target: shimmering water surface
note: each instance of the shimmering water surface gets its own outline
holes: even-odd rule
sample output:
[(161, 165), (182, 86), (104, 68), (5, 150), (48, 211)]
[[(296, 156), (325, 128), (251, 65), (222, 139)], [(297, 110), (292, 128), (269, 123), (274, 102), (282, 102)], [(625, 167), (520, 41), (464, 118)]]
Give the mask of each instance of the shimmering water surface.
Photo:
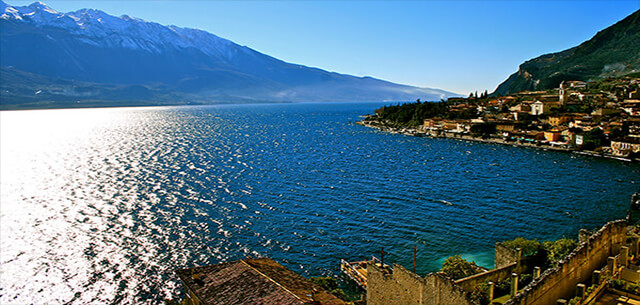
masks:
[(179, 297), (182, 290), (173, 271), (177, 268), (222, 262), (252, 256), (269, 256), (305, 276), (336, 274), (340, 259), (361, 259), (379, 252), (381, 245), (390, 253), (387, 260), (411, 267), (413, 246), (418, 245), (418, 274), (436, 270), (444, 257), (458, 253), (491, 267), (493, 243), (519, 236), (542, 239), (575, 236), (579, 228), (593, 228), (624, 215), (632, 192), (639, 190), (640, 170), (638, 165), (561, 153), (439, 139), (429, 139), (387, 134), (353, 124), (361, 114), (370, 113), (381, 104), (345, 104), (238, 105), (198, 107), (25, 111), (0, 113), (1, 132), (0, 279), (0, 303), (160, 303), (164, 298)]

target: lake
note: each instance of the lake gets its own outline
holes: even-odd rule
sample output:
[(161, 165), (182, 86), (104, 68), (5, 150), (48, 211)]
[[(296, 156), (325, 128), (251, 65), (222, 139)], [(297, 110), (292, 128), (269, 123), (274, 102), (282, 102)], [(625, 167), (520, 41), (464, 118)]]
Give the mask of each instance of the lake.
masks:
[(260, 256), (270, 257), (304, 276), (337, 275), (340, 259), (359, 260), (378, 254), (383, 246), (388, 253), (384, 260), (411, 268), (414, 244), (418, 247), (418, 273), (422, 275), (438, 269), (445, 257), (457, 254), (491, 268), (494, 243), (521, 236), (543, 240), (577, 236), (579, 228), (597, 229), (607, 221), (624, 217), (632, 194), (640, 188), (640, 165), (557, 152), (444, 139), (421, 138), (385, 133), (354, 124), (362, 114), (371, 114), (382, 103), (231, 105), (189, 107), (0, 111), (0, 303), (162, 303), (163, 299), (180, 297), (182, 287), (174, 273), (174, 269)]

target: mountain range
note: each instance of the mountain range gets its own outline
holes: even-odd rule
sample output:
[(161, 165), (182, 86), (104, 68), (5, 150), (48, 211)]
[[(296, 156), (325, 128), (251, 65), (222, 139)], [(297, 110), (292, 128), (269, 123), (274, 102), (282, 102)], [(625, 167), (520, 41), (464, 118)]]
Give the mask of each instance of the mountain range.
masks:
[(569, 80), (589, 81), (632, 74), (640, 73), (640, 9), (615, 24), (597, 33), (594, 37), (578, 46), (556, 53), (546, 54), (519, 65), (519, 70), (498, 86), (494, 94), (503, 95), (526, 90), (541, 90), (557, 88), (562, 81)]
[(404, 101), (418, 99), (437, 100), (458, 94), (441, 90), (401, 85), (369, 77), (357, 77), (285, 62), (202, 30), (161, 25), (125, 15), (116, 17), (95, 9), (82, 9), (74, 12), (60, 13), (40, 2), (21, 7), (8, 5), (0, 0), (0, 108), (5, 109), (148, 105), (204, 104), (245, 102), (356, 101)]

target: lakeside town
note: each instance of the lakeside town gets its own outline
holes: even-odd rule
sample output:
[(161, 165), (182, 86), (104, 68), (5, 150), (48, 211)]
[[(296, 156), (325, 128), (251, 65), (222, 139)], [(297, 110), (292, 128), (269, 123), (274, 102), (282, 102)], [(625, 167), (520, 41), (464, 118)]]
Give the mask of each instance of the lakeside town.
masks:
[(386, 106), (376, 110), (374, 115), (367, 115), (359, 124), (391, 132), (419, 136), (442, 137), (564, 151), (568, 151), (629, 161), (640, 159), (640, 77), (621, 77), (592, 82), (576, 81), (563, 81), (558, 88), (542, 91), (526, 91), (504, 96), (491, 96), (485, 92), (481, 94), (472, 93), (466, 98), (450, 98), (437, 103), (420, 102), (391, 106)]

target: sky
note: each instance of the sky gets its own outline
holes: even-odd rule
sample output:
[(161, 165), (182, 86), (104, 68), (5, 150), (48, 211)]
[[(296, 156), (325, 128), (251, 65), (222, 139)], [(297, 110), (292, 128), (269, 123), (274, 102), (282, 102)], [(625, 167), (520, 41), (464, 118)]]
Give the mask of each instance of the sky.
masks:
[[(599, 31), (621, 20), (640, 8), (640, 0), (583, 0), (558, 1), (548, 0), (528, 1), (524, 0), (380, 1), (282, 1), (132, 0), (128, 1), (110, 0), (41, 0), (52, 8), (60, 12), (74, 11), (83, 8), (99, 9), (116, 16), (127, 15), (162, 24), (201, 29), (274, 57), (289, 62), (357, 76), (370, 76), (402, 84), (441, 89), (463, 94), (475, 91), (492, 91), (525, 61), (547, 53), (557, 52), (577, 45), (589, 39)], [(7, 4), (17, 6), (28, 5), (34, 1), (6, 0)]]

